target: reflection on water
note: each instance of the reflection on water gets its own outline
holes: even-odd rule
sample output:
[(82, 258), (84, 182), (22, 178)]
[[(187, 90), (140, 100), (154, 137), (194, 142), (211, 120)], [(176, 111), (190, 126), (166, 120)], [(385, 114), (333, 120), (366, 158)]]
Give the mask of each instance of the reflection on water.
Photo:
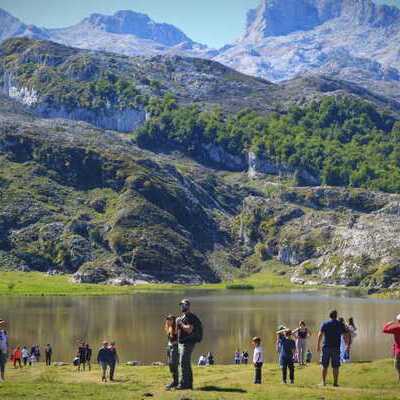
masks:
[[(337, 308), (343, 317), (353, 316), (358, 327), (358, 335), (354, 344), (353, 359), (368, 360), (391, 357), (391, 338), (380, 334), (385, 321), (392, 320), (400, 311), (400, 302), (351, 297), (346, 293), (331, 295), (324, 293), (300, 293), (272, 295), (263, 295), (240, 293), (209, 293), (189, 292), (184, 295), (192, 299), (194, 313), (199, 315), (204, 324), (205, 334), (204, 341), (197, 348), (196, 355), (203, 351), (213, 351), (218, 363), (230, 363), (236, 348), (250, 350), (250, 338), (258, 334), (263, 338), (267, 361), (273, 361), (276, 357), (274, 347), (274, 332), (280, 323), (292, 328), (296, 327), (299, 320), (304, 319), (314, 335), (310, 342), (310, 346), (315, 356), (316, 334), (321, 322), (326, 319), (330, 309)], [(79, 340), (88, 340), (94, 349), (98, 347), (103, 339), (116, 340), (120, 351), (121, 360), (138, 360), (147, 363), (164, 359), (165, 338), (162, 329), (163, 319), (167, 314), (178, 312), (178, 304), (182, 295), (171, 293), (156, 293), (128, 296), (104, 297), (76, 297), (0, 298), (0, 316), (10, 321), (10, 337), (13, 345), (38, 343), (43, 346), (47, 343), (52, 343), (54, 352), (54, 360), (71, 361)]]

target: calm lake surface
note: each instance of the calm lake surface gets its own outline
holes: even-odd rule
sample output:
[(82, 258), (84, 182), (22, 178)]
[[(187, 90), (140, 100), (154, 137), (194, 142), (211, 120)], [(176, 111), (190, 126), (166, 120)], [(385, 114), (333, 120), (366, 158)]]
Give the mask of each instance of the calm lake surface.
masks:
[[(336, 308), (345, 318), (353, 316), (358, 327), (358, 333), (353, 349), (353, 360), (372, 360), (391, 356), (391, 338), (381, 334), (383, 324), (400, 313), (400, 302), (353, 297), (348, 293), (293, 293), (269, 295), (242, 293), (205, 293), (196, 291), (183, 294), (192, 300), (194, 312), (199, 315), (204, 324), (205, 334), (204, 340), (196, 349), (196, 357), (202, 352), (212, 351), (218, 363), (231, 363), (235, 349), (250, 350), (250, 338), (259, 334), (263, 339), (267, 361), (275, 361), (274, 332), (280, 323), (295, 329), (300, 319), (304, 319), (314, 334), (309, 343), (315, 358), (316, 334), (320, 325), (331, 309)], [(115, 340), (118, 345), (121, 361), (138, 360), (147, 363), (164, 360), (165, 338), (162, 330), (163, 318), (170, 313), (178, 313), (178, 304), (183, 295), (175, 293), (152, 293), (110, 297), (36, 297), (14, 298), (0, 297), (0, 317), (8, 320), (11, 343), (31, 345), (36, 342), (42, 346), (50, 342), (53, 346), (54, 360), (70, 362), (75, 354), (75, 350), (80, 340), (88, 340), (95, 351), (104, 339)]]

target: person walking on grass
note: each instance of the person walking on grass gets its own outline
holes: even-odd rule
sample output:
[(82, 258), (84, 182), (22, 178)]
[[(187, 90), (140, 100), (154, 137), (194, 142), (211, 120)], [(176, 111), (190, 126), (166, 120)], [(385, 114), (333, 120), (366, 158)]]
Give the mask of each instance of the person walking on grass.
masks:
[(0, 382), (5, 380), (5, 371), (8, 355), (8, 337), (6, 329), (7, 324), (5, 320), (0, 319)]
[(84, 342), (82, 342), (78, 348), (77, 358), (78, 356), (79, 358), (78, 371), (81, 371), (81, 367), (82, 368), (84, 372), (86, 367), (87, 357), (86, 346)]
[(284, 331), (277, 331), (277, 338), (280, 342), (281, 349), (280, 354), (280, 363), (282, 371), (282, 383), (287, 384), (287, 371), (289, 368), (289, 373), (290, 383), (294, 385), (294, 356), (296, 349), (296, 343), (293, 339), (291, 330), (288, 329)]
[(97, 357), (97, 361), (101, 368), (102, 374), (102, 382), (107, 382), (107, 375), (108, 369), (112, 362), (113, 358), (112, 353), (110, 349), (109, 344), (107, 341), (103, 341), (103, 346), (99, 349)]
[(300, 321), (299, 323), (299, 327), (293, 331), (297, 338), (296, 342), (298, 361), (299, 364), (303, 366), (306, 365), (306, 360), (307, 342), (308, 338), (310, 335), (310, 333), (304, 321)]
[(87, 342), (86, 344), (86, 363), (88, 367), (89, 371), (91, 371), (91, 362), (92, 354), (92, 350), (89, 344)]
[(385, 324), (383, 329), (383, 333), (393, 335), (394, 345), (393, 344), (394, 352), (394, 365), (398, 375), (398, 381), (400, 384), (400, 314), (396, 317), (396, 321), (391, 321)]
[(177, 387), (179, 383), (179, 359), (178, 336), (177, 326), (176, 322), (177, 318), (173, 315), (168, 315), (165, 320), (164, 325), (164, 329), (168, 339), (167, 350), (167, 361), (172, 378), (172, 382), (165, 386), (168, 391)]
[(114, 376), (117, 362), (118, 364), (119, 362), (119, 358), (116, 347), (116, 343), (114, 341), (112, 342), (111, 343), (109, 348), (110, 350), (110, 381), (114, 381)]
[(193, 375), (191, 361), (192, 354), (196, 344), (202, 341), (203, 335), (203, 329), (201, 321), (196, 315), (191, 312), (191, 305), (189, 300), (185, 299), (180, 302), (180, 307), (183, 315), (177, 319), (177, 325), (180, 369), (181, 371), (180, 382), (176, 389), (179, 390), (193, 390)]
[(341, 365), (340, 358), (341, 337), (343, 336), (347, 347), (349, 343), (349, 334), (347, 328), (343, 322), (338, 321), (338, 314), (336, 310), (329, 313), (330, 319), (322, 324), (318, 337), (318, 342), (317, 349), (320, 354), (322, 350), (321, 358), (322, 372), (322, 385), (325, 386), (329, 364), (331, 363), (334, 381), (333, 386), (338, 388), (339, 373), (339, 369)]
[(45, 348), (45, 358), (46, 366), (51, 366), (52, 354), (52, 348), (50, 344), (47, 344)]
[[(19, 367), (21, 370), (22, 366), (22, 355), (21, 348), (22, 347), (18, 346), (13, 350), (12, 355), (13, 364), (14, 368), (18, 368)], [(18, 363), (18, 366), (17, 365)]]
[(34, 355), (37, 363), (38, 362), (39, 364), (41, 355), (40, 346), (37, 344), (36, 344), (34, 350)]
[(261, 384), (262, 382), (262, 369), (264, 361), (264, 352), (262, 347), (261, 346), (261, 341), (260, 337), (255, 337), (252, 339), (252, 343), (254, 347), (253, 359), (253, 363), (255, 370), (255, 374), (254, 383), (257, 384)]
[(249, 354), (247, 350), (245, 350), (244, 352), (243, 350), (241, 361), (242, 364), (246, 365), (248, 364)]
[(23, 365), (26, 367), (29, 361), (30, 355), (29, 351), (26, 346), (23, 346), (22, 351), (21, 349)]

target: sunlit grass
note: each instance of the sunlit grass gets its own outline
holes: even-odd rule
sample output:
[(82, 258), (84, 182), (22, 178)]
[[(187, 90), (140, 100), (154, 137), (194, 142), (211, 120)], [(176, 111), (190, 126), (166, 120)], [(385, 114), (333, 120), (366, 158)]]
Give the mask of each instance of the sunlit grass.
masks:
[(252, 366), (219, 366), (194, 369), (195, 387), (194, 392), (166, 392), (163, 387), (170, 379), (167, 367), (138, 367), (118, 366), (115, 383), (100, 383), (100, 369), (95, 365), (91, 372), (78, 372), (71, 366), (58, 367), (38, 365), (22, 370), (7, 369), (7, 382), (0, 385), (0, 398), (9, 400), (24, 399), (53, 400), (73, 399), (120, 400), (132, 400), (148, 398), (172, 400), (188, 399), (205, 400), (256, 400), (269, 399), (290, 400), (298, 398), (304, 400), (316, 399), (333, 400), (399, 399), (399, 388), (392, 363), (389, 359), (366, 364), (356, 364), (345, 365), (341, 370), (341, 387), (336, 389), (332, 387), (331, 380), (326, 388), (318, 386), (320, 379), (320, 370), (317, 364), (296, 370), (296, 385), (281, 385), (280, 380), (280, 371), (276, 364), (268, 364), (263, 368), (264, 383), (259, 386), (252, 385), (253, 371)]

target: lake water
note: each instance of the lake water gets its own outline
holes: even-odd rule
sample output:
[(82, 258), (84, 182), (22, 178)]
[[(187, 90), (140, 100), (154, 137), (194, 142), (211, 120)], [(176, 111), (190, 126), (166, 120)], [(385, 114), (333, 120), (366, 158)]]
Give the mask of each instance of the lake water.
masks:
[[(183, 294), (192, 300), (193, 310), (203, 321), (205, 332), (204, 340), (196, 349), (196, 357), (202, 352), (212, 351), (218, 363), (231, 363), (236, 348), (251, 350), (250, 338), (256, 335), (262, 336), (267, 360), (272, 361), (276, 359), (274, 343), (274, 332), (280, 323), (295, 329), (300, 319), (304, 319), (314, 335), (309, 342), (315, 358), (316, 335), (321, 322), (326, 319), (330, 309), (337, 308), (343, 317), (354, 317), (358, 330), (358, 335), (354, 343), (353, 360), (371, 360), (391, 357), (391, 338), (381, 333), (383, 324), (400, 313), (400, 302), (353, 297), (348, 293), (294, 293), (267, 295), (240, 292), (230, 293), (202, 292), (194, 291)], [(53, 345), (54, 360), (70, 362), (80, 340), (88, 340), (95, 350), (104, 339), (117, 341), (121, 361), (138, 360), (147, 363), (164, 360), (165, 338), (162, 329), (164, 315), (178, 312), (178, 304), (183, 295), (175, 293), (148, 293), (129, 296), (101, 297), (26, 297), (22, 298), (0, 297), (0, 318), (8, 319), (10, 337), (12, 345), (38, 343), (42, 346), (49, 342)]]

